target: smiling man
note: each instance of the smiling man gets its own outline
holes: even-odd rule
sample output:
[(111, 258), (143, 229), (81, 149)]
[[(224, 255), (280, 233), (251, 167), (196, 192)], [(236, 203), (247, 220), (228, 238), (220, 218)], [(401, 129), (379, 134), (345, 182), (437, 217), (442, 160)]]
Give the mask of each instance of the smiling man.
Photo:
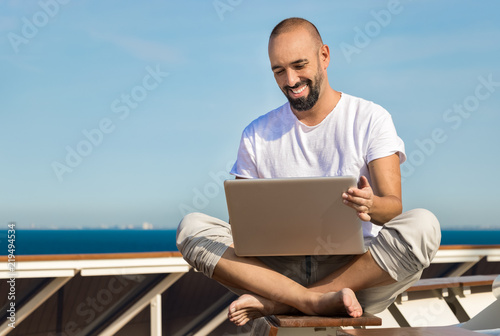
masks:
[(278, 85), (288, 99), (288, 103), (254, 120), (243, 132), (237, 159), (231, 173), (238, 178), (267, 178), (352, 175), (359, 177), (358, 187), (350, 189), (342, 195), (345, 205), (355, 210), (363, 222), (363, 233), (368, 252), (357, 256), (312, 256), (251, 258), (236, 256), (233, 249), (230, 225), (223, 221), (200, 213), (188, 214), (178, 227), (177, 245), (186, 260), (194, 267), (241, 296), (229, 306), (229, 319), (240, 326), (252, 319), (266, 315), (299, 312), (311, 315), (324, 315), (347, 314), (358, 318), (364, 311), (375, 313), (382, 311), (393, 302), (398, 295), (420, 278), (423, 269), (429, 265), (440, 244), (439, 222), (428, 210), (418, 209), (402, 213), (400, 165), (405, 159), (404, 144), (397, 134), (389, 113), (379, 105), (335, 90), (329, 84), (327, 70), (330, 60), (330, 51), (313, 24), (301, 18), (290, 18), (279, 23), (271, 33), (268, 50), (271, 67)]
[[(308, 111), (313, 115), (315, 111), (321, 110), (321, 106), (316, 106), (320, 97), (320, 93), (328, 94), (335, 93), (336, 97), (335, 104), (341, 96), (337, 91), (325, 90), (328, 86), (324, 86), (325, 72), (326, 68), (322, 68), (322, 64), (319, 53), (325, 52), (329, 55), (328, 46), (323, 45), (321, 38), (315, 27), (304, 25), (303, 29), (295, 31), (292, 36), (288, 33), (283, 32), (287, 30), (281, 26), (277, 26), (271, 35), (269, 46), (269, 55), (271, 62), (271, 66), (277, 82), (280, 88), (288, 99), (294, 113)], [(329, 100), (322, 97), (322, 101)]]

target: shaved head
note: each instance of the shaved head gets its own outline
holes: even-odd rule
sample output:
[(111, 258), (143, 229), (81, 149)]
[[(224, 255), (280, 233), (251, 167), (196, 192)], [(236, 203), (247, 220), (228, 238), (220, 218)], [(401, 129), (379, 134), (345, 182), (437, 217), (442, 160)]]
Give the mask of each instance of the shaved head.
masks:
[(313, 41), (315, 41), (318, 47), (318, 48), (322, 46), (323, 42), (318, 30), (317, 29), (314, 24), (305, 19), (296, 17), (292, 17), (284, 20), (279, 23), (275, 27), (272, 31), (269, 40), (271, 41), (275, 37), (281, 34), (296, 31), (300, 29), (303, 29), (307, 31), (311, 37)]
[(310, 22), (301, 18), (288, 18), (279, 23), (272, 31), (269, 40), (268, 50), (271, 66), (276, 82), (287, 98), (294, 113), (313, 110), (318, 102), (322, 97), (322, 93), (330, 94), (332, 89), (328, 85), (327, 70), (330, 59), (329, 47), (324, 44), (316, 27)]

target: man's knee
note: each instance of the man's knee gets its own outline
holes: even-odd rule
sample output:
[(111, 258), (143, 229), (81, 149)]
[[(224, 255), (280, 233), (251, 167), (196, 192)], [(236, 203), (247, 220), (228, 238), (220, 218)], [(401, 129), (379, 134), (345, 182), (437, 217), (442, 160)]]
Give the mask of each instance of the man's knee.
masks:
[(422, 253), (428, 257), (428, 264), (424, 265), (424, 267), (428, 267), (438, 250), (440, 245), (441, 239), (441, 231), (439, 222), (435, 215), (431, 212), (425, 209), (415, 209), (411, 210), (411, 214), (413, 221), (412, 225), (415, 225), (421, 237), (419, 238), (420, 244), (419, 248), (421, 249)]
[(199, 213), (190, 213), (185, 216), (181, 221), (177, 229), (176, 238), (176, 244), (179, 251), (184, 255), (183, 250), (184, 252), (184, 247), (189, 238), (196, 235), (196, 228), (200, 218), (203, 214)]
[(209, 277), (211, 277), (216, 264), (227, 248), (232, 242), (232, 237), (229, 224), (219, 219), (200, 213), (192, 213), (185, 216), (180, 223), (177, 230), (176, 244), (183, 257), (189, 264)]
[[(385, 228), (389, 230), (394, 230), (398, 232), (405, 243), (405, 245), (408, 245), (411, 251), (420, 251), (428, 261), (432, 260), (440, 246), (441, 238), (441, 233), (439, 221), (433, 213), (425, 209), (413, 209), (402, 214), (386, 224)], [(428, 267), (427, 263), (424, 267)]]
[(393, 279), (400, 281), (413, 276), (429, 266), (439, 247), (441, 238), (441, 234), (438, 220), (430, 211), (423, 209), (414, 209), (400, 215), (384, 225), (384, 227), (373, 241), (369, 248), (374, 258), (381, 268), (388, 272)]
[(427, 225), (427, 230), (431, 230), (440, 232), (440, 225), (438, 220), (434, 214), (430, 211), (426, 209), (419, 208), (417, 209), (410, 210), (406, 213), (410, 214), (417, 223), (422, 223), (422, 225)]

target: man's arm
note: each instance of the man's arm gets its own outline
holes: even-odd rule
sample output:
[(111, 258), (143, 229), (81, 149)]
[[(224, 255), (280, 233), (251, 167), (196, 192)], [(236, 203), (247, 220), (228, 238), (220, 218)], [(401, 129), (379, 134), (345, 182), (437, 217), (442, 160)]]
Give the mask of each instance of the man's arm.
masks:
[(344, 203), (358, 211), (358, 215), (362, 220), (371, 222), (378, 225), (382, 225), (398, 215), (402, 213), (401, 178), (399, 165), (400, 165), (398, 153), (389, 156), (377, 159), (372, 161), (368, 164), (372, 186), (365, 177), (362, 175), (358, 184), (358, 188), (350, 188), (347, 193), (343, 193)]

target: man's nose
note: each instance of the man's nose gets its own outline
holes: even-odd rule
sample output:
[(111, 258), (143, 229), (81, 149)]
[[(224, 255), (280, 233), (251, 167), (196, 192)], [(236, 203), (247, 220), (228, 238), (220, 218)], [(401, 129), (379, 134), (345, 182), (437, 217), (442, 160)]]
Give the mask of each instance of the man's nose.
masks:
[(295, 71), (291, 70), (287, 70), (286, 75), (287, 82), (287, 86), (292, 87), (293, 87), (300, 81)]

